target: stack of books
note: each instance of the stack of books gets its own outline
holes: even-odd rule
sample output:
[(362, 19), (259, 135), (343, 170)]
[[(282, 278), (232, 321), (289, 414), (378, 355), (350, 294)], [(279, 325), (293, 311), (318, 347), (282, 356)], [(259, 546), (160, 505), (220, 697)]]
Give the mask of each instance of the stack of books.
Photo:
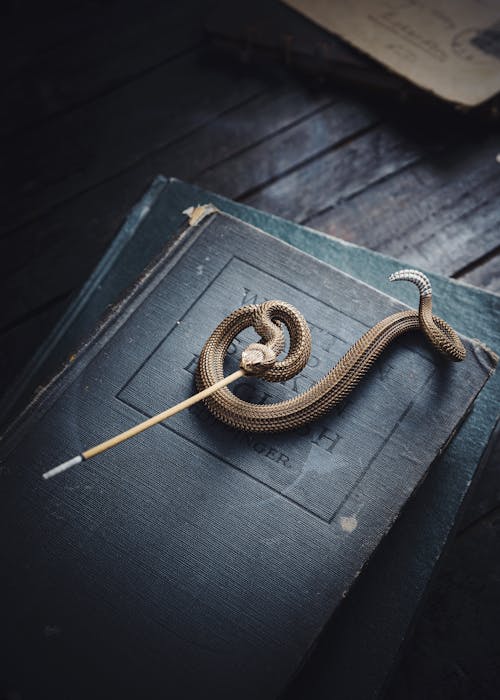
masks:
[[(499, 297), (431, 275), (437, 313), (461, 332), (482, 342), (463, 339), (468, 352), (465, 362), (453, 365), (435, 354), (421, 333), (410, 334), (392, 346), (343, 405), (306, 429), (280, 434), (253, 435), (237, 432), (217, 422), (203, 406), (196, 407), (47, 482), (40, 477), (50, 467), (193, 394), (197, 356), (214, 327), (236, 307), (277, 297), (298, 306), (312, 327), (313, 354), (302, 375), (282, 385), (244, 377), (234, 391), (248, 401), (267, 403), (294, 397), (323, 376), (365, 330), (405, 305), (387, 292), (418, 305), (416, 289), (390, 288), (387, 276), (403, 266), (400, 262), (328, 237), (175, 180), (159, 177), (133, 211), (97, 270), (4, 403), (3, 416), (9, 422), (1, 446), (2, 633), (5, 641), (5, 691), (57, 698), (93, 696), (153, 697), (161, 691), (172, 697), (210, 696), (252, 698), (309, 697), (366, 697), (376, 695), (383, 686), (449, 534), (493, 428), (498, 377), (494, 373)], [(239, 350), (256, 338), (247, 329), (229, 354), (227, 372), (237, 367)], [(186, 209), (209, 202), (218, 210), (191, 224)], [(31, 397), (34, 388), (52, 372), (57, 376)]]

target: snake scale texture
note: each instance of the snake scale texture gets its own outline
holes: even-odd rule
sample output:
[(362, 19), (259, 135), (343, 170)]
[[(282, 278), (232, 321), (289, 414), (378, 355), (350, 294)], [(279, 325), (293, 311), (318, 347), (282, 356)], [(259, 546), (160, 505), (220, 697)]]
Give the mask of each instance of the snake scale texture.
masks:
[[(260, 405), (250, 403), (237, 397), (226, 387), (205, 399), (206, 406), (221, 421), (237, 429), (253, 432), (279, 432), (298, 428), (315, 420), (345, 399), (388, 345), (406, 332), (421, 329), (433, 347), (451, 360), (460, 361), (465, 358), (465, 349), (456, 332), (442, 319), (432, 314), (432, 290), (428, 278), (419, 271), (406, 269), (389, 276), (391, 281), (403, 280), (414, 282), (420, 293), (419, 309), (398, 312), (382, 320), (361, 336), (328, 373), (308, 390), (291, 399), (272, 404)], [(219, 324), (203, 347), (199, 360), (196, 377), (197, 388), (201, 391), (222, 379), (224, 361), (228, 348), (239, 333), (251, 325), (261, 337), (261, 343), (252, 343), (243, 351), (240, 366), (246, 375), (253, 375), (272, 382), (281, 382), (290, 379), (305, 367), (311, 353), (311, 336), (309, 328), (302, 314), (289, 303), (273, 300), (257, 305), (250, 305), (237, 309)], [(284, 349), (286, 340), (281, 325), (286, 325), (289, 335), (289, 352), (283, 360), (276, 359)]]

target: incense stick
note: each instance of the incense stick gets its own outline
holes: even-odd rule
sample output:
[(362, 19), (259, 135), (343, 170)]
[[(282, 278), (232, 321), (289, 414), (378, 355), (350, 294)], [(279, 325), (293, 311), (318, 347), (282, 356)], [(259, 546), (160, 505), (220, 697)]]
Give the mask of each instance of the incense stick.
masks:
[(78, 464), (95, 456), (128, 439), (165, 420), (200, 401), (222, 388), (242, 377), (246, 374), (244, 370), (239, 369), (218, 382), (170, 408), (103, 442), (62, 463), (43, 474), (43, 479), (48, 479)]

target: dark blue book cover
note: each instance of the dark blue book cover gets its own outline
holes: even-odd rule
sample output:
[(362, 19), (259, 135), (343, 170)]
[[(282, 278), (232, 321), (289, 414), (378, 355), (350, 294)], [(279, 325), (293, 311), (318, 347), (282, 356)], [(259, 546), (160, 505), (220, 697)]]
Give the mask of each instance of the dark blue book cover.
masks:
[[(191, 410), (49, 483), (39, 478), (45, 469), (191, 394), (197, 353), (213, 328), (228, 312), (241, 304), (281, 297), (302, 309), (313, 331), (313, 357), (299, 381), (275, 385), (243, 380), (237, 390), (259, 402), (289, 398), (319, 378), (367, 328), (403, 304), (232, 217), (216, 213), (194, 227), (184, 230), (83, 348), (69, 368), (41, 394), (7, 436), (2, 448), (2, 521), (4, 642), (9, 638), (8, 667), (14, 679), (29, 652), (32, 673), (25, 680), (27, 697), (39, 687), (61, 698), (85, 648), (88, 679), (100, 677), (102, 690), (136, 697), (138, 677), (147, 696), (160, 688), (190, 697), (215, 691), (222, 697), (275, 697), (289, 685), (320, 635), (409, 498), (464, 419), (493, 367), (492, 357), (479, 343), (467, 341), (468, 360), (453, 367), (438, 357), (416, 333), (393, 346), (344, 405), (304, 431), (262, 438), (238, 433), (216, 423), (204, 409)], [(84, 679), (72, 696), (87, 695), (91, 690)], [(229, 360), (228, 372), (245, 340), (243, 336)], [(168, 239), (169, 223), (160, 217), (159, 224)], [(30, 604), (20, 609), (21, 598)]]

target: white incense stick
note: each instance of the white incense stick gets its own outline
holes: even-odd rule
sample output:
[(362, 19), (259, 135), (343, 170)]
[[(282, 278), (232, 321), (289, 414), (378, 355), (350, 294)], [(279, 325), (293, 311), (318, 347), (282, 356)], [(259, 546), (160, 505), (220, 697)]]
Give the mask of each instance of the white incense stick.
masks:
[(209, 396), (213, 393), (245, 375), (244, 370), (240, 369), (211, 386), (168, 409), (105, 441), (62, 463), (43, 474), (43, 479), (48, 479), (80, 463), (85, 460), (89, 459), (130, 438), (147, 429), (152, 426), (165, 420)]

